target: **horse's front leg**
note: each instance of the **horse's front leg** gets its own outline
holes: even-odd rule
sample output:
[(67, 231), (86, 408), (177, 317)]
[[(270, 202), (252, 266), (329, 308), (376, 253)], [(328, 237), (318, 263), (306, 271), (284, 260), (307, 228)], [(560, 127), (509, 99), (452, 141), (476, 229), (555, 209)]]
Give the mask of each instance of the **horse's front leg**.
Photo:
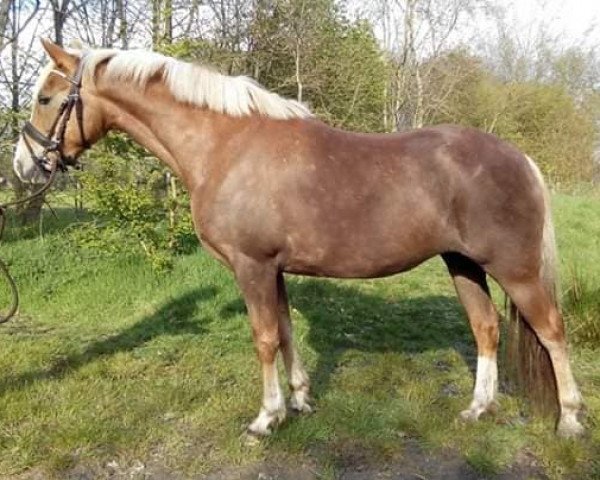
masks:
[(279, 313), (277, 283), (277, 270), (275, 266), (269, 263), (263, 263), (247, 257), (242, 257), (233, 264), (238, 284), (243, 294), (249, 315), (255, 347), (262, 368), (263, 386), (263, 403), (257, 418), (247, 427), (250, 434), (260, 436), (271, 434), (271, 428), (284, 420), (286, 413), (285, 401), (279, 383), (276, 359), (280, 344), (279, 329)]

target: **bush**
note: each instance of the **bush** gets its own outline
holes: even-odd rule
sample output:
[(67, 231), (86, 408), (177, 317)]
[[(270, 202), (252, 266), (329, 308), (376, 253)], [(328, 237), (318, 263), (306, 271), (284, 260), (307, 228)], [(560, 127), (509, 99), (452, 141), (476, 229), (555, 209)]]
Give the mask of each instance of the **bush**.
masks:
[[(434, 109), (429, 120), (433, 123), (453, 123), (472, 126), (494, 134), (514, 144), (538, 163), (546, 177), (556, 186), (571, 186), (592, 180), (592, 156), (597, 136), (594, 115), (591, 109), (579, 104), (564, 85), (535, 82), (503, 82), (486, 69), (477, 58), (459, 51), (437, 59), (430, 68), (432, 72), (426, 98), (436, 98), (437, 91), (448, 92)], [(447, 84), (453, 87), (443, 90)]]
[(166, 170), (143, 150), (121, 135), (110, 135), (90, 153), (91, 165), (89, 169), (79, 173), (78, 177), (82, 184), (88, 210), (93, 214), (94, 220), (79, 225), (70, 232), (79, 247), (100, 251), (108, 254), (126, 251), (143, 252), (156, 268), (166, 268), (170, 266), (173, 255), (189, 247), (189, 237), (194, 236), (187, 196), (182, 189), (175, 186)]

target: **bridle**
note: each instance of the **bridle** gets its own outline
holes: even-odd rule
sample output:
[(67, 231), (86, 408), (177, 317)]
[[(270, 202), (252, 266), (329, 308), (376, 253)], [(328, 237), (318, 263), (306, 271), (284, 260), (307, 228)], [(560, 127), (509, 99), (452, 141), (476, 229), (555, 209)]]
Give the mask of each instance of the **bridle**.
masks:
[[(68, 166), (78, 167), (76, 158), (65, 156), (63, 151), (64, 137), (68, 123), (74, 108), (83, 146), (88, 149), (90, 145), (86, 138), (83, 126), (83, 106), (80, 94), (85, 59), (87, 55), (83, 54), (74, 76), (70, 78), (55, 71), (70, 82), (71, 86), (68, 94), (61, 104), (56, 117), (47, 135), (39, 131), (31, 122), (27, 121), (21, 131), (24, 142), (33, 160), (47, 178), (46, 183), (29, 196), (0, 205), (0, 240), (2, 237), (6, 221), (5, 211), (7, 207), (24, 204), (41, 195), (52, 186), (57, 170), (66, 171)], [(18, 309), (19, 301), (18, 290), (5, 262), (0, 259), (0, 275), (5, 277), (8, 283), (12, 297), (10, 306), (6, 314), (0, 314), (0, 324), (6, 322), (15, 315)], [(44, 148), (41, 155), (36, 155), (31, 144), (30, 139)], [(54, 159), (48, 157), (49, 152), (57, 154)]]
[[(86, 138), (83, 125), (83, 105), (80, 93), (83, 74), (86, 56), (85, 52), (82, 56), (74, 76), (71, 78), (56, 71), (60, 75), (68, 81), (71, 85), (68, 95), (61, 104), (56, 117), (47, 135), (41, 132), (29, 121), (26, 121), (22, 130), (22, 138), (33, 160), (46, 176), (50, 175), (52, 162), (47, 154), (52, 153), (57, 154), (55, 161), (56, 167), (62, 171), (66, 171), (69, 166), (77, 167), (76, 157), (66, 156), (63, 151), (65, 132), (71, 115), (74, 109), (83, 147), (87, 149), (90, 145)], [(40, 155), (36, 155), (30, 140), (44, 148)]]

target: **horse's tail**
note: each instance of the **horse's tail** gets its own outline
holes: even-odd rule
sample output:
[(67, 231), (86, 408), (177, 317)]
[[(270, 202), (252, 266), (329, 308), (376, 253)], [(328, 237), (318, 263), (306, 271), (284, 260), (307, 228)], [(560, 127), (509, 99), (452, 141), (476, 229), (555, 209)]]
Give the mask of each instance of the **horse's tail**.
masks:
[[(558, 408), (556, 383), (552, 363), (547, 351), (542, 345), (534, 332), (518, 310), (513, 302), (508, 300), (508, 330), (506, 351), (508, 380), (512, 385), (516, 387), (528, 397), (534, 410), (543, 414), (555, 414)], [(546, 290), (555, 305), (559, 308), (559, 289), (557, 265), (557, 251), (550, 204), (550, 195), (539, 169), (531, 159), (526, 157), (544, 192), (544, 220), (541, 251), (542, 256), (541, 260), (540, 277)]]

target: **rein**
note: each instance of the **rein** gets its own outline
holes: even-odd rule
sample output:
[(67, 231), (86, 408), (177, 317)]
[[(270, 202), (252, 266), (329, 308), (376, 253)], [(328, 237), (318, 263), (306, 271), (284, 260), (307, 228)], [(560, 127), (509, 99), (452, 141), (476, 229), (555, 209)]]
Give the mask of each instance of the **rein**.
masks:
[[(6, 208), (25, 204), (46, 192), (52, 185), (58, 170), (66, 171), (69, 166), (78, 166), (75, 158), (65, 156), (63, 152), (64, 137), (69, 120), (74, 109), (83, 147), (88, 149), (90, 145), (86, 138), (83, 127), (83, 105), (80, 94), (85, 55), (83, 55), (73, 78), (64, 77), (71, 85), (68, 95), (61, 104), (56, 117), (47, 135), (39, 131), (30, 121), (26, 121), (21, 132), (22, 137), (32, 159), (47, 177), (46, 182), (37, 190), (25, 198), (12, 201), (0, 205), (0, 242), (3, 235), (6, 223)], [(12, 300), (8, 312), (4, 315), (0, 314), (0, 324), (4, 323), (11, 319), (17, 311), (19, 304), (19, 295), (17, 286), (5, 262), (0, 259), (0, 273), (4, 277), (10, 288)], [(30, 141), (31, 140), (44, 148), (41, 155), (36, 155)], [(53, 159), (49, 158), (50, 153), (57, 154)]]
[[(55, 178), (57, 170), (57, 162), (52, 162), (46, 183), (33, 193), (25, 198), (5, 203), (0, 205), (0, 240), (2, 239), (6, 223), (6, 217), (5, 213), (7, 207), (12, 207), (24, 204), (41, 195), (49, 189)], [(11, 319), (17, 311), (19, 304), (19, 298), (18, 289), (14, 280), (10, 273), (7, 264), (0, 258), (0, 272), (10, 287), (12, 299), (7, 315), (0, 315), (0, 324), (4, 323)]]

